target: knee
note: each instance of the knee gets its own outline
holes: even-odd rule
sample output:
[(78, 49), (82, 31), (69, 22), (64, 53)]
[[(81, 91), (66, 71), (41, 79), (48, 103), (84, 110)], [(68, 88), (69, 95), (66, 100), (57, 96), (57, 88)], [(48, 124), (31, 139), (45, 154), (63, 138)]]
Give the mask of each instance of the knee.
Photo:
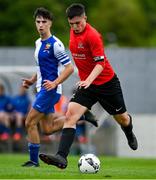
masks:
[(53, 133), (53, 129), (51, 129), (47, 126), (43, 126), (42, 125), (41, 130), (44, 135), (51, 135)]
[(128, 126), (130, 123), (130, 119), (131, 119), (129, 114), (126, 114), (126, 116), (124, 116), (122, 122), (124, 123), (121, 125), (125, 126)]
[(65, 121), (64, 125), (71, 127), (75, 126), (80, 117), (76, 114), (67, 114), (66, 117), (67, 117)]
[(37, 125), (33, 119), (31, 118), (27, 118), (25, 122), (25, 126), (27, 130), (30, 129), (32, 129), (37, 126)]
[(129, 117), (128, 113), (126, 113), (119, 115), (115, 115), (114, 117), (117, 122), (122, 126), (128, 126), (130, 122), (130, 115)]

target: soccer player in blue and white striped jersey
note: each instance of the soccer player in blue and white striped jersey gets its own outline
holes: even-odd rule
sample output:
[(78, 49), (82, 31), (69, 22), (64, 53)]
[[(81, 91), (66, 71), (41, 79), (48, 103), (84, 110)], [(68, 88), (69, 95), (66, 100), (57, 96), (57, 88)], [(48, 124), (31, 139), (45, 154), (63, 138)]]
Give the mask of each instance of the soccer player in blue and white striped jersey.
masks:
[[(23, 86), (27, 88), (36, 82), (37, 93), (36, 98), (28, 115), (25, 123), (28, 135), (28, 147), (30, 156), (30, 160), (23, 164), (22, 166), (30, 167), (34, 166), (35, 167), (39, 166), (38, 156), (40, 145), (40, 141), (38, 129), (37, 125), (40, 123), (40, 126), (44, 132), (48, 133), (54, 132), (62, 128), (65, 118), (64, 116), (60, 116), (56, 113), (54, 113), (54, 106), (59, 100), (62, 92), (61, 85), (73, 72), (73, 66), (69, 57), (65, 50), (63, 43), (56, 37), (52, 35), (50, 29), (52, 25), (53, 17), (51, 13), (47, 9), (43, 8), (37, 8), (34, 14), (35, 22), (37, 30), (40, 36), (40, 38), (36, 41), (36, 45), (35, 56), (37, 67), (37, 73), (32, 76), (31, 78), (27, 79), (23, 79)], [(64, 67), (60, 74), (59, 69), (59, 65), (62, 64)]]

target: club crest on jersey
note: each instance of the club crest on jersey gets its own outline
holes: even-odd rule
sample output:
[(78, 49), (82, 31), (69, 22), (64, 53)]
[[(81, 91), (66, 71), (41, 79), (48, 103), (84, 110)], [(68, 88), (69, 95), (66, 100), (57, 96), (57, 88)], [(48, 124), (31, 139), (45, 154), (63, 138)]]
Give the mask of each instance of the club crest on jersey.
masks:
[(49, 44), (48, 42), (45, 46), (43, 53), (44, 52), (48, 52), (49, 54), (49, 50), (51, 46), (50, 42)]
[(50, 43), (47, 43), (45, 47), (46, 51), (48, 49), (50, 49), (51, 45)]
[(84, 46), (82, 42), (81, 42), (78, 44), (78, 48), (84, 48)]

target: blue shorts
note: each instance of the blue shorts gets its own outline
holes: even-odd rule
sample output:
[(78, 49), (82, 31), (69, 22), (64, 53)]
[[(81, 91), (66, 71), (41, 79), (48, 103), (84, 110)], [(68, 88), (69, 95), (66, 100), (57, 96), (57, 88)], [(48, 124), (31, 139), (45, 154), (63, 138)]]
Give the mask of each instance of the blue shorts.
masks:
[(36, 98), (34, 102), (32, 107), (36, 110), (42, 113), (47, 114), (55, 112), (54, 107), (54, 106), (59, 100), (61, 96), (61, 94), (55, 93), (57, 92), (53, 90), (51, 91), (46, 91), (45, 89), (41, 89), (41, 91), (36, 94)]

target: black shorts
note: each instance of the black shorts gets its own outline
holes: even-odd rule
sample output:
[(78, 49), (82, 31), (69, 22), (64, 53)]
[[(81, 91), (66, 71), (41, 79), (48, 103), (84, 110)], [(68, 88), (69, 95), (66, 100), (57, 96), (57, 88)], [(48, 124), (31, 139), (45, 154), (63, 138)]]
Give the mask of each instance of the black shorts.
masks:
[(90, 85), (87, 89), (81, 88), (78, 87), (71, 99), (70, 102), (75, 102), (82, 105), (83, 106), (87, 107), (89, 110), (95, 103), (99, 102), (101, 105), (110, 115), (121, 114), (127, 111), (126, 110), (126, 109), (123, 96), (122, 91), (118, 77), (115, 74), (114, 77), (108, 82), (104, 84), (100, 85)]

